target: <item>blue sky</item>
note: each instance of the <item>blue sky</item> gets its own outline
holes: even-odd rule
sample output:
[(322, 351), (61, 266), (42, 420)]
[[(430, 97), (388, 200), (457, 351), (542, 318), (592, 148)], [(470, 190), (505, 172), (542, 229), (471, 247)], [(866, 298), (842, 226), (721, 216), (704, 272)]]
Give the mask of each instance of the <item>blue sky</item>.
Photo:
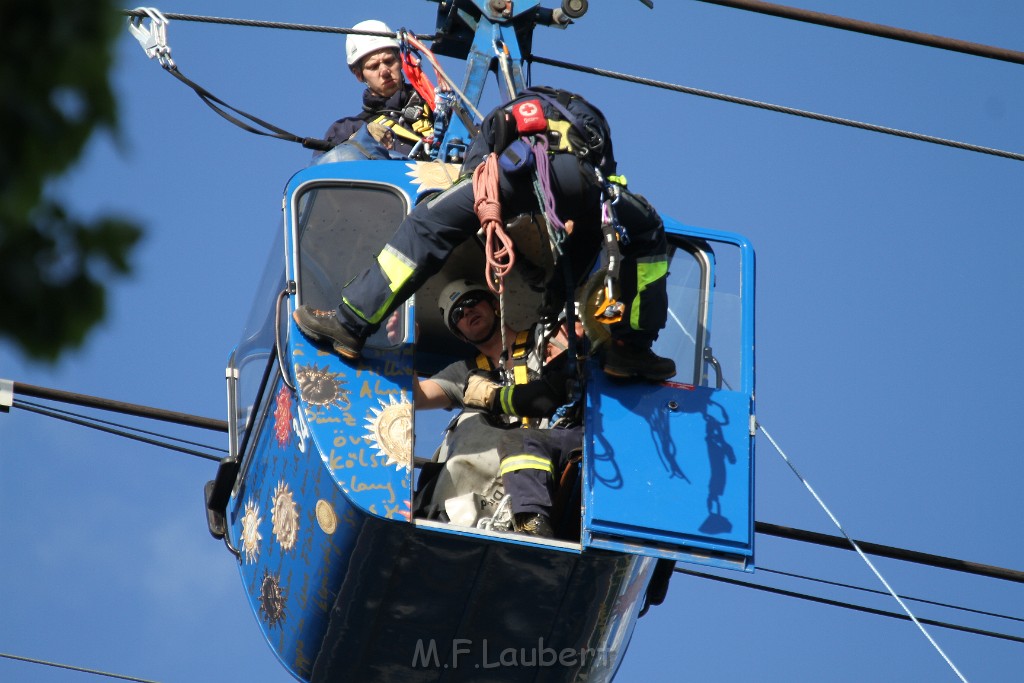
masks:
[[(1018, 507), (1024, 466), (1019, 437), (1024, 363), (1021, 359), (1024, 233), (1021, 229), (1023, 163), (537, 66), (533, 80), (579, 91), (600, 105), (612, 123), (621, 170), (660, 210), (688, 224), (745, 233), (758, 251), (757, 416), (855, 538), (1024, 570), (1024, 523)], [(201, 489), (216, 467), (208, 462), (15, 410), (0, 417), (1, 652), (166, 681), (291, 681), (264, 643), (242, 592), (234, 558), (206, 532)], [(224, 122), (146, 56), (125, 30), (114, 77), (120, 100), (121, 134), (95, 138), (82, 162), (51, 189), (83, 215), (123, 213), (147, 227), (131, 279), (111, 281), (108, 317), (83, 346), (52, 367), (34, 364), (0, 341), (0, 377), (218, 418), (225, 414), (223, 367), (241, 329), (277, 223), (283, 184), (308, 161), (308, 152), (288, 143), (249, 135)], [(538, 30), (533, 48), (538, 55), (1023, 153), (1021, 67), (683, 0), (656, 2), (653, 11), (634, 1), (600, 2), (568, 31)], [(666, 603), (641, 619), (618, 681), (953, 681), (956, 677), (912, 624), (675, 575)], [(360, 88), (343, 67), (340, 36), (173, 22), (169, 39), (180, 70), (225, 100), (303, 136), (320, 136), (332, 120), (357, 109)], [(1014, 49), (1024, 49), (1024, 7), (1007, 2), (934, 0), (804, 0), (804, 8)], [(1020, 585), (879, 559), (875, 563), (900, 593), (1023, 617)], [(762, 521), (836, 534), (836, 530), (763, 437), (757, 438), (756, 517)], [(351, 2), (182, 1), (159, 8), (171, 12), (347, 26), (371, 16)], [(758, 536), (758, 566), (879, 588), (867, 568), (851, 553)], [(1024, 669), (1024, 645), (931, 627), (932, 634), (968, 681), (1015, 681)], [(381, 1), (376, 17), (424, 34), (434, 30), (435, 3)], [(896, 611), (892, 599), (854, 595), (761, 572), (754, 581)], [(89, 676), (0, 659), (0, 680), (45, 682), (91, 680)], [(1022, 635), (1022, 624), (910, 603), (918, 615)], [(225, 437), (158, 426), (163, 431), (224, 446)]]

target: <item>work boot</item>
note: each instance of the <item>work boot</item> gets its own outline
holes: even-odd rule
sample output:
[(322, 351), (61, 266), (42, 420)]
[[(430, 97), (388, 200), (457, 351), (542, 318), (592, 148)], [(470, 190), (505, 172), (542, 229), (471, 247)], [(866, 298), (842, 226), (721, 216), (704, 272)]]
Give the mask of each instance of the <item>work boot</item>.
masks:
[(515, 532), (530, 536), (542, 538), (550, 538), (554, 536), (554, 532), (550, 522), (549, 517), (541, 513), (516, 513), (513, 517), (513, 528)]
[(335, 351), (341, 356), (350, 360), (358, 360), (365, 340), (350, 332), (338, 319), (335, 311), (325, 311), (313, 308), (305, 304), (297, 308), (292, 315), (293, 319), (302, 332), (314, 340), (319, 341), (330, 340)]
[(648, 347), (641, 347), (629, 344), (620, 340), (613, 340), (607, 346), (604, 363), (604, 371), (607, 375), (618, 378), (629, 379), (636, 378), (658, 382), (667, 380), (675, 375), (676, 367), (672, 359), (658, 356)]

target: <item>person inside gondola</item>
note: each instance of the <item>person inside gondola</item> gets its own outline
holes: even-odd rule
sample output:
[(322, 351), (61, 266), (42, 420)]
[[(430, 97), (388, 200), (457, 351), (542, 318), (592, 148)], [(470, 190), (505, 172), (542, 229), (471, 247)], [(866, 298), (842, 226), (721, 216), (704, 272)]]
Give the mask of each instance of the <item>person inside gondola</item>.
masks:
[[(393, 37), (358, 34), (347, 35), (346, 44), (346, 56), (347, 66), (357, 80), (366, 86), (362, 98), (362, 111), (357, 114), (339, 119), (331, 125), (324, 137), (333, 147), (348, 141), (361, 132), (369, 132), (380, 145), (403, 157), (427, 158), (422, 142), (425, 134), (430, 134), (433, 129), (432, 112), (422, 96), (410, 85), (404, 76), (399, 42)], [(366, 20), (355, 25), (353, 29), (371, 32), (392, 33), (385, 23), (378, 20)]]
[[(552, 537), (551, 514), (555, 472), (561, 470), (571, 454), (583, 445), (577, 414), (566, 409), (574, 392), (575, 370), (567, 353), (567, 332), (563, 325), (538, 323), (520, 332), (503, 325), (497, 298), (483, 285), (466, 279), (455, 279), (442, 289), (437, 306), (447, 328), (457, 337), (474, 345), (480, 353), (476, 357), (454, 362), (428, 379), (413, 382), (415, 408), (461, 408), (461, 412), (449, 423), (437, 460), (444, 466), (419, 484), (420, 516), (446, 518), (461, 526), (473, 526), (483, 517), (496, 514), (503, 497), (507, 495), (513, 531), (539, 537)], [(557, 429), (548, 429), (557, 410), (561, 414)], [(501, 381), (500, 367), (511, 380), (507, 385)], [(530, 432), (529, 440), (516, 436)]]
[[(544, 198), (554, 205), (547, 218), (564, 226), (557, 274), (548, 285), (549, 292), (565, 292), (586, 276), (605, 242), (613, 242), (623, 255), (617, 281), (622, 315), (608, 326), (612, 341), (605, 345), (603, 368), (608, 375), (662, 382), (675, 374), (675, 361), (656, 355), (650, 348), (667, 321), (667, 248), (662, 221), (647, 201), (629, 191), (616, 171), (610, 131), (601, 111), (576, 94), (548, 88), (529, 88), (509, 103), (495, 109), (485, 119), (467, 154), (463, 170), (490, 176), (501, 198), (497, 218), (516, 216), (539, 208), (534, 182), (547, 189)], [(476, 212), (475, 182), (464, 181), (413, 208), (371, 266), (344, 286), (337, 310), (324, 311), (301, 305), (292, 315), (300, 329), (314, 340), (329, 341), (341, 356), (353, 360), (359, 357), (366, 338), (443, 265), (456, 246), (477, 234), (482, 222)], [(613, 194), (618, 225), (605, 218)], [(527, 163), (535, 149), (534, 164)]]

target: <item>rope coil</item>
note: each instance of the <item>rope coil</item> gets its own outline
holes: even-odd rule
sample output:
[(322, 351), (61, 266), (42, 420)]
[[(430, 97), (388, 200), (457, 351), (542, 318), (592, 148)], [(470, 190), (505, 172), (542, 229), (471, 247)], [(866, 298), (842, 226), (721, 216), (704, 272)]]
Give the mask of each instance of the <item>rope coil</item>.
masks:
[(496, 153), (490, 153), (474, 171), (473, 176), (474, 208), (485, 234), (485, 253), (486, 257), (485, 276), (488, 287), (495, 293), (500, 295), (504, 290), (504, 278), (511, 270), (515, 263), (514, 243), (504, 228), (500, 200), (499, 171)]

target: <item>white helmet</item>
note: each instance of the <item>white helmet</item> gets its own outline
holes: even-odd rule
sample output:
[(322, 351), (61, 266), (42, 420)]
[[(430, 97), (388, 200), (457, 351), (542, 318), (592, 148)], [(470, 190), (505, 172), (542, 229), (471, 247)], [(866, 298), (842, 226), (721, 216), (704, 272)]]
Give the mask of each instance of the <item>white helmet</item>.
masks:
[[(400, 43), (393, 37), (375, 36), (356, 34), (348, 34), (346, 40), (346, 51), (347, 63), (350, 68), (358, 64), (361, 59), (371, 53), (385, 48), (398, 49)], [(391, 33), (391, 29), (383, 22), (378, 20), (366, 20), (358, 23), (351, 28), (358, 30)]]
[(438, 305), (443, 322), (449, 330), (459, 336), (458, 330), (451, 324), (450, 315), (452, 310), (456, 303), (470, 293), (479, 293), (489, 299), (493, 300), (494, 296), (486, 286), (468, 279), (460, 278), (450, 282), (442, 289), (438, 299)]

